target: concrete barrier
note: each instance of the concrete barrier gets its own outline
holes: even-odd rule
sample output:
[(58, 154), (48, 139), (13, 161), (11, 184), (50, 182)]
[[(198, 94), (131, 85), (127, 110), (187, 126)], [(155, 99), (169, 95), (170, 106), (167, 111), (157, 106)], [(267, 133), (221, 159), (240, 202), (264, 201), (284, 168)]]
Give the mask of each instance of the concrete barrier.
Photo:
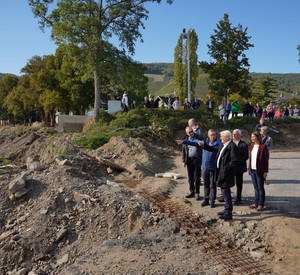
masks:
[(84, 124), (86, 121), (88, 117), (89, 116), (73, 115), (57, 115), (58, 131), (60, 133), (64, 133), (80, 131), (80, 132), (83, 130)]

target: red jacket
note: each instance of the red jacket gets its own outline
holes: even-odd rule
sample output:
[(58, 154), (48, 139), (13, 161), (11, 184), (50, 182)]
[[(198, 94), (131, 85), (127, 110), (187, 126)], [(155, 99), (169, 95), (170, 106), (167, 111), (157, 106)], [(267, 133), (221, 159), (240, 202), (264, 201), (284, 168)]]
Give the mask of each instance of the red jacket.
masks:
[[(258, 150), (257, 155), (257, 159), (256, 164), (257, 172), (260, 173), (268, 172), (268, 165), (269, 161), (268, 150), (266, 146), (266, 144), (260, 144)], [(251, 153), (254, 146), (254, 144), (253, 142), (250, 146), (249, 163), (249, 172), (251, 172)]]

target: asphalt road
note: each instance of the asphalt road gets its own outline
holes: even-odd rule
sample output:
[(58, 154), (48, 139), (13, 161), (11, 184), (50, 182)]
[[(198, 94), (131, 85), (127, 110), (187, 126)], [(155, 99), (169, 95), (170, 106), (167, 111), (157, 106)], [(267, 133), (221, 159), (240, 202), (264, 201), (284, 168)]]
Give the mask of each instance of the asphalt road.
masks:
[[(278, 209), (291, 214), (300, 215), (300, 152), (271, 152), (269, 163), (269, 172), (267, 180), (268, 185), (265, 185), (266, 198), (265, 203), (266, 208)], [(246, 173), (244, 174), (243, 197), (246, 201), (253, 199), (254, 195), (254, 190), (250, 176)], [(231, 191), (235, 192), (235, 187), (233, 187)]]

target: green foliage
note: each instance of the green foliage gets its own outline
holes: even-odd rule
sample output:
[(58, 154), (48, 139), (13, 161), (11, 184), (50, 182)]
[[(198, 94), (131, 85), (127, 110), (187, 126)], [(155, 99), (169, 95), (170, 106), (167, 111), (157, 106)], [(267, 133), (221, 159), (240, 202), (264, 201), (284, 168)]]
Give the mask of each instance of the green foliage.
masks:
[(26, 130), (23, 129), (19, 129), (16, 134), (16, 136), (20, 137), (26, 133)]
[(5, 103), (5, 99), (13, 89), (14, 88), (18, 85), (19, 78), (18, 77), (11, 74), (5, 74), (7, 75), (3, 75), (3, 77), (0, 81), (0, 119), (4, 119), (7, 118), (8, 114), (7, 106), (5, 106), (4, 101)]
[(276, 79), (269, 74), (268, 75), (264, 75), (263, 78), (254, 80), (253, 94), (257, 99), (257, 100), (262, 106), (266, 106), (270, 101), (275, 99), (276, 98), (277, 90), (277, 83)]
[(75, 142), (78, 145), (91, 149), (95, 149), (109, 141), (112, 136), (142, 137), (145, 138), (156, 139), (166, 143), (174, 138), (178, 130), (184, 130), (190, 118), (195, 118), (200, 124), (203, 129), (207, 130), (212, 127), (214, 128), (218, 128), (222, 126), (222, 121), (216, 116), (210, 113), (190, 110), (181, 111), (161, 109), (135, 109), (127, 113), (117, 112), (114, 116), (110, 115), (109, 120), (104, 117), (101, 121), (101, 115), (97, 122), (88, 126), (84, 129), (84, 134), (78, 137)]
[[(194, 91), (196, 86), (199, 71), (197, 63), (198, 63), (198, 57), (196, 52), (198, 45), (198, 37), (194, 29), (190, 29), (187, 34), (180, 34), (177, 45), (175, 49), (174, 58), (174, 87), (176, 92), (176, 96), (180, 97), (182, 101), (188, 97), (188, 57), (190, 61), (190, 87), (191, 91)], [(184, 39), (186, 39), (186, 45), (184, 45)], [(189, 47), (189, 56), (188, 54), (187, 47)]]
[(80, 137), (74, 141), (75, 144), (82, 147), (89, 149), (96, 149), (108, 142), (111, 137), (110, 135), (104, 134), (99, 133), (98, 135), (93, 137), (89, 136), (86, 136)]
[(300, 100), (296, 99), (298, 98), (294, 96), (295, 97), (289, 98), (291, 99), (287, 102), (288, 106), (290, 104), (293, 106), (297, 105), (300, 106)]
[(251, 37), (247, 35), (247, 28), (243, 29), (242, 25), (239, 24), (237, 27), (232, 27), (230, 22), (228, 14), (224, 14), (224, 18), (217, 23), (217, 28), (211, 36), (211, 44), (207, 46), (209, 49), (208, 53), (216, 62), (200, 62), (200, 66), (203, 71), (209, 74), (209, 83), (210, 89), (216, 91), (226, 99), (228, 94), (237, 93), (246, 97), (249, 95), (251, 84), (249, 73), (249, 66), (248, 59), (244, 52), (254, 45), (248, 43)]
[[(107, 41), (113, 36), (117, 37), (123, 50), (127, 49), (130, 54), (134, 53), (135, 42), (141, 38), (140, 27), (144, 27), (143, 21), (148, 18), (148, 11), (145, 7), (146, 3), (156, 2), (160, 4), (161, 0), (131, 0), (125, 1), (121, 0), (101, 1), (92, 0), (90, 1), (69, 0), (51, 1), (44, 1), (28, 0), (30, 6), (34, 15), (39, 18), (39, 23), (42, 30), (47, 26), (51, 28), (52, 32), (51, 36), (57, 44), (62, 44), (81, 45), (82, 54), (86, 55), (90, 66), (93, 70), (95, 91), (94, 118), (99, 117), (101, 97), (100, 98), (101, 85), (100, 81), (101, 77), (101, 67), (108, 65), (110, 57), (115, 55), (118, 50)], [(54, 2), (56, 6), (48, 8)], [(166, 0), (170, 5), (173, 0)]]

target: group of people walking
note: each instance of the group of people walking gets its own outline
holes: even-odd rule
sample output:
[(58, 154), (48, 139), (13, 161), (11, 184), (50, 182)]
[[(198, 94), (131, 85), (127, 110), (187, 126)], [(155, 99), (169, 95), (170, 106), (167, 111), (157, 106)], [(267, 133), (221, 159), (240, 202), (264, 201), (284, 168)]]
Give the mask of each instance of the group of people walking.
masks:
[[(252, 133), (251, 138), (250, 152), (247, 144), (241, 140), (242, 133), (240, 129), (235, 129), (232, 133), (228, 130), (220, 132), (220, 141), (218, 140), (216, 130), (212, 129), (208, 129), (208, 137), (204, 139), (203, 131), (193, 118), (188, 121), (188, 125), (185, 130), (186, 135), (183, 140), (177, 140), (177, 144), (182, 144), (182, 165), (187, 168), (189, 187), (189, 193), (185, 198), (195, 198), (200, 201), (200, 188), (201, 176), (203, 177), (204, 187), (204, 197), (201, 205), (204, 207), (209, 205), (213, 209), (216, 203), (217, 187), (220, 187), (222, 196), (220, 200), (225, 202), (224, 210), (218, 213), (221, 219), (226, 220), (232, 219), (233, 205), (238, 205), (242, 203), (243, 175), (247, 170), (251, 176), (254, 188), (255, 200), (249, 207), (260, 211), (264, 209), (265, 195), (264, 186), (268, 171), (269, 163), (269, 150), (267, 146), (266, 136), (263, 143), (264, 136), (258, 131), (263, 132), (265, 126), (263, 125)], [(231, 189), (236, 184), (236, 192), (235, 201), (232, 200)], [(249, 166), (246, 165), (249, 158)]]

